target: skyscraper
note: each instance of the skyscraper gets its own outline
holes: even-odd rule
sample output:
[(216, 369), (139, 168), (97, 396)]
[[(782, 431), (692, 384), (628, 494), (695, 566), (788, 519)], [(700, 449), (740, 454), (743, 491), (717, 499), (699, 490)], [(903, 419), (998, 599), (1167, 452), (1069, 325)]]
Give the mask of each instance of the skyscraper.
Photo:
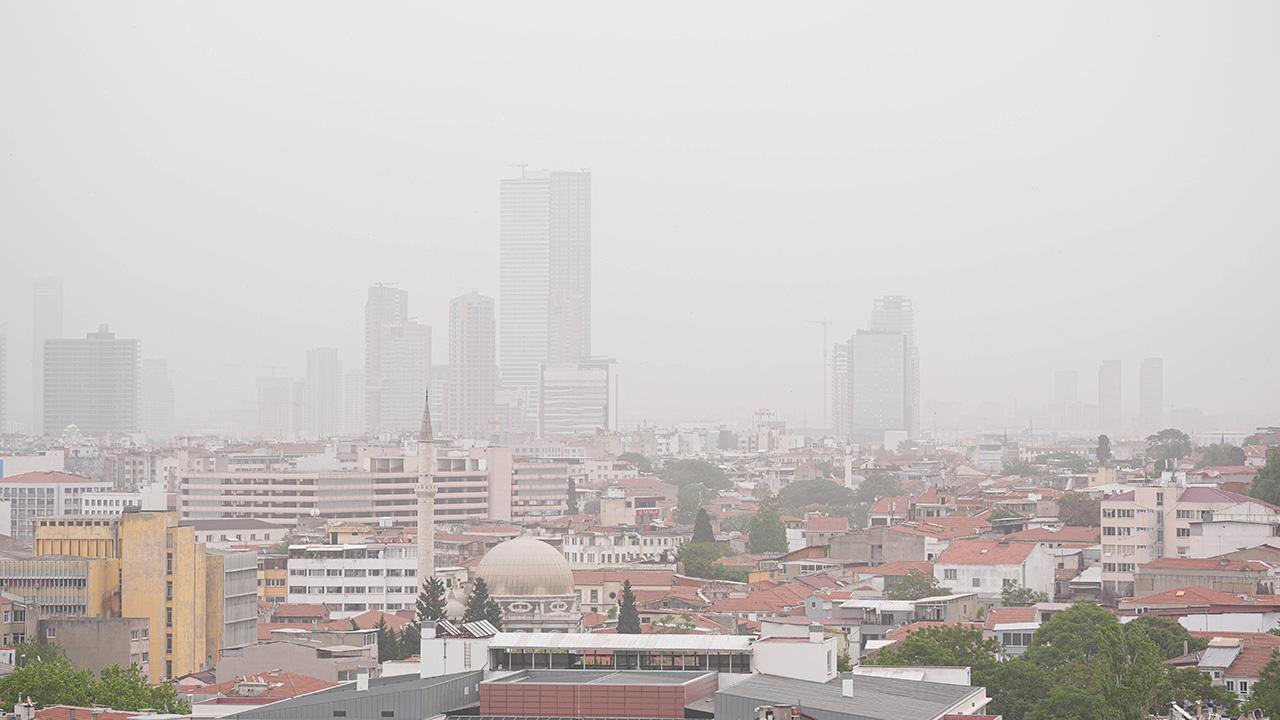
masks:
[(1101, 363), (1098, 378), (1098, 391), (1099, 431), (1105, 434), (1114, 434), (1123, 430), (1122, 400), (1122, 369), (1120, 360), (1108, 360)]
[(493, 419), (497, 376), (495, 346), (494, 302), (492, 298), (473, 292), (453, 299), (450, 303), (450, 333), (446, 424), (450, 433), (470, 438), (487, 438), (491, 432), (490, 423)]
[(850, 423), (849, 412), (850, 408), (849, 381), (849, 361), (850, 345), (846, 343), (837, 343), (833, 346), (832, 363), (832, 431), (838, 440), (847, 442), (850, 438)]
[(7, 325), (0, 322), (0, 432), (7, 432)]
[(140, 408), (140, 429), (152, 439), (167, 439), (173, 434), (175, 392), (167, 361), (163, 359), (147, 359), (142, 361)]
[(610, 429), (610, 380), (612, 360), (601, 359), (572, 363), (544, 363), (540, 369), (540, 405), (538, 415), (538, 436), (543, 437), (589, 435)]
[(918, 433), (920, 414), (920, 364), (918, 347), (916, 341), (914, 309), (912, 300), (903, 296), (891, 295), (875, 299), (870, 324), (871, 331), (880, 332), (901, 333), (905, 338), (907, 364), (905, 372), (906, 415), (904, 425), (898, 429), (906, 430), (913, 436)]
[(500, 293), (499, 364), (503, 384), (522, 393), (532, 421), (535, 415), (541, 362), (576, 362), (590, 357), (591, 227), (591, 180), (589, 172), (553, 172), (522, 175), (519, 179), (502, 180), (500, 188)]
[(343, 399), (343, 377), (338, 348), (326, 347), (307, 351), (307, 371), (305, 380), (304, 417), (303, 430), (307, 437), (321, 439), (330, 438), (339, 434)]
[(1060, 370), (1055, 373), (1055, 384), (1054, 401), (1056, 405), (1065, 406), (1078, 402), (1079, 398), (1078, 391), (1078, 373), (1074, 370)]
[(44, 344), (43, 364), (43, 432), (47, 435), (58, 435), (69, 425), (75, 425), (84, 433), (124, 433), (137, 431), (139, 427), (140, 340), (118, 338), (103, 324), (96, 333), (87, 333), (85, 339), (47, 339)]
[(909, 379), (911, 359), (906, 335), (900, 332), (859, 330), (849, 341), (849, 420), (851, 437), (856, 442), (873, 445), (881, 444), (886, 431), (907, 431), (910, 414)]
[(270, 376), (257, 378), (258, 431), (260, 438), (281, 440), (290, 439), (293, 434), (293, 420), (294, 380), (287, 377)]
[(427, 391), (431, 366), (431, 327), (416, 322), (408, 321), (403, 323), (383, 326), (379, 341), (378, 392), (376, 396), (379, 406), (377, 425), (369, 428), (369, 432), (394, 434), (411, 432), (420, 427), (420, 421), (423, 410), (422, 403)]
[(1161, 430), (1164, 423), (1164, 392), (1163, 358), (1147, 358), (1142, 361), (1140, 369), (1139, 396), (1139, 429), (1144, 435)]
[(365, 311), (365, 407), (366, 417), (365, 430), (376, 435), (381, 429), (382, 399), (383, 384), (381, 373), (383, 365), (382, 343), (387, 327), (404, 324), (408, 319), (408, 292), (382, 284), (376, 284), (368, 289)]
[(34, 284), (33, 307), (32, 381), (33, 403), (33, 415), (32, 432), (42, 432), (45, 426), (43, 417), (44, 395), (44, 355), (45, 341), (49, 339), (61, 339), (63, 334), (63, 288), (61, 278), (51, 277), (38, 278)]

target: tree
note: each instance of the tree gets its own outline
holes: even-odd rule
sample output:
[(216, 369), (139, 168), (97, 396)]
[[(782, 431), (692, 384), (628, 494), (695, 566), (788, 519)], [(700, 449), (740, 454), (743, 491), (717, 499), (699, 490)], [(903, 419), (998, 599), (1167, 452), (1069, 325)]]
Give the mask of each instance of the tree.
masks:
[(1126, 632), (1143, 631), (1154, 642), (1164, 660), (1179, 657), (1187, 653), (1204, 649), (1207, 645), (1207, 639), (1191, 636), (1186, 629), (1176, 622), (1167, 618), (1153, 615), (1141, 615), (1125, 625)]
[(989, 515), (989, 520), (996, 520), (1010, 518), (1016, 518), (1021, 517), (1019, 514), (1006, 508), (998, 508)]
[(898, 480), (891, 476), (883, 473), (875, 473), (870, 475), (859, 485), (854, 494), (854, 502), (861, 503), (873, 503), (880, 498), (897, 495), (901, 492)]
[(1274, 504), (1280, 504), (1280, 448), (1272, 448), (1267, 451), (1267, 462), (1255, 477), (1248, 493), (1253, 497)]
[(1002, 716), (1006, 720), (1023, 720), (1029, 710), (1048, 694), (1054, 683), (1052, 675), (1041, 667), (1022, 658), (1016, 658), (998, 663), (988, 670), (972, 674), (972, 683), (987, 686), (991, 699), (987, 712)]
[(421, 650), (421, 628), (416, 621), (409, 623), (402, 628), (399, 638), (399, 649), (398, 653), (401, 660), (407, 658), (420, 654)]
[(639, 453), (633, 452), (626, 452), (618, 456), (617, 460), (629, 463), (635, 467), (642, 474), (653, 474), (653, 469), (652, 462), (645, 456)]
[(1059, 684), (1052, 687), (1048, 694), (1033, 705), (1025, 715), (1025, 720), (1110, 720), (1114, 717), (1109, 711), (1103, 700), (1094, 693), (1086, 689), (1065, 684)]
[(892, 600), (914, 600), (946, 594), (949, 590), (942, 586), (933, 575), (924, 573), (918, 570), (913, 569), (885, 590), (885, 596)]
[(678, 551), (678, 559), (683, 569), (684, 574), (693, 577), (737, 581), (743, 581), (747, 579), (745, 572), (714, 564), (716, 560), (722, 557), (733, 555), (734, 551), (725, 543), (704, 543), (690, 542), (682, 544)]
[(882, 648), (867, 660), (867, 664), (877, 665), (918, 666), (968, 666), (976, 672), (989, 670), (996, 664), (1000, 647), (994, 638), (985, 640), (981, 629), (956, 626), (936, 626), (922, 629), (912, 633), (893, 645)]
[(1220, 466), (1232, 466), (1243, 465), (1245, 461), (1245, 456), (1243, 448), (1234, 445), (1223, 443), (1218, 443), (1202, 448), (1200, 458), (1196, 464), (1197, 468)]
[(501, 630), (503, 622), (503, 615), (501, 607), (497, 600), (491, 597), (485, 602), (484, 609), (484, 619), (488, 621), (495, 629)]
[(1174, 428), (1167, 428), (1145, 438), (1148, 446), (1147, 454), (1149, 458), (1157, 461), (1157, 470), (1162, 469), (1163, 464), (1159, 461), (1166, 461), (1170, 470), (1180, 459), (1190, 454), (1193, 446), (1190, 438), (1186, 433)]
[(1169, 667), (1167, 673), (1168, 682), (1166, 694), (1162, 697), (1158, 707), (1149, 708), (1152, 715), (1161, 715), (1167, 710), (1169, 702), (1176, 703), (1185, 709), (1194, 709), (1198, 703), (1204, 707), (1214, 707), (1226, 717), (1235, 717), (1238, 711), (1239, 702), (1234, 693), (1228, 691), (1222, 686), (1213, 684), (1209, 677), (1194, 667), (1177, 668)]
[(1025, 477), (1032, 477), (1038, 474), (1035, 467), (1029, 462), (1024, 460), (1007, 460), (1002, 463), (1001, 473), (1004, 475), (1013, 475)]
[(488, 607), (491, 600), (485, 580), (477, 577), (473, 584), (464, 613), (463, 622), (475, 622), (487, 619)]
[(629, 580), (624, 580), (622, 588), (622, 595), (618, 604), (617, 634), (641, 634), (641, 624), (634, 594)]
[(1112, 458), (1111, 442), (1109, 436), (1105, 434), (1098, 435), (1098, 442), (1096, 450), (1096, 455), (1099, 465), (1104, 467), (1108, 466)]
[(1119, 623), (1114, 616), (1096, 605), (1080, 602), (1065, 610), (1056, 613), (1035, 632), (1031, 645), (1025, 654), (1026, 658), (1051, 671), (1060, 669), (1073, 660), (1091, 661), (1099, 654), (1100, 633), (1107, 628), (1119, 629)]
[(701, 483), (693, 483), (680, 487), (677, 494), (676, 520), (681, 523), (689, 523), (694, 521), (698, 512), (706, 500), (715, 497), (714, 493), (710, 491)]
[(1275, 718), (1280, 716), (1280, 654), (1273, 650), (1270, 661), (1262, 668), (1257, 681), (1252, 684), (1252, 694), (1246, 703), (1245, 710), (1260, 709), (1266, 717)]
[(852, 672), (853, 667), (851, 659), (848, 653), (841, 653), (837, 658), (837, 672), (843, 673), (848, 672)]
[(380, 617), (376, 626), (377, 636), (378, 657), (380, 661), (393, 660), (399, 659), (399, 654), (400, 646), (399, 639), (395, 631), (387, 626), (384, 617)]
[(576, 487), (575, 478), (569, 477), (567, 481), (566, 515), (579, 515), (579, 508)]
[(1010, 607), (1025, 607), (1049, 601), (1047, 593), (1039, 592), (1016, 583), (1015, 584), (1003, 587), (1001, 595), (1003, 605)]
[(160, 713), (186, 714), (191, 712), (189, 704), (178, 697), (173, 686), (166, 683), (155, 686), (149, 685), (139, 666), (133, 664), (128, 668), (112, 665), (102, 670), (100, 679), (92, 685), (92, 704), (119, 710), (137, 710), (147, 708), (153, 709)]
[(794, 509), (813, 504), (818, 504), (830, 507), (846, 508), (852, 504), (854, 496), (853, 491), (825, 478), (792, 482), (779, 493), (778, 504), (781, 508)]
[(704, 460), (692, 459), (682, 459), (668, 462), (658, 471), (658, 475), (663, 481), (676, 486), (681, 486), (693, 483), (700, 483), (711, 489), (728, 489), (731, 485), (727, 475), (721, 468)]
[(695, 518), (693, 531), (691, 541), (697, 543), (711, 543), (715, 542), (715, 537), (714, 532), (709, 515), (705, 509), (699, 508)]
[(138, 665), (123, 668), (114, 665), (105, 668), (97, 679), (90, 670), (76, 670), (60, 649), (50, 651), (53, 646), (40, 643), (24, 644), (18, 648), (44, 652), (27, 654), (24, 661), (14, 671), (0, 679), (0, 698), (4, 699), (6, 709), (13, 709), (12, 700), (29, 696), (38, 705), (104, 706), (119, 710), (139, 710), (149, 708), (161, 713), (190, 714), (190, 704), (178, 697), (172, 685), (150, 686)]
[(777, 511), (767, 508), (759, 511), (751, 520), (748, 532), (748, 550), (753, 553), (778, 552), (786, 552), (788, 548), (785, 528)]
[(446, 586), (440, 578), (432, 576), (424, 583), (416, 601), (416, 611), (415, 620), (420, 624), (426, 621), (438, 621), (444, 617), (446, 602), (445, 598)]
[(1058, 500), (1059, 517), (1065, 526), (1080, 527), (1096, 527), (1100, 525), (1101, 499), (1077, 492), (1066, 492)]

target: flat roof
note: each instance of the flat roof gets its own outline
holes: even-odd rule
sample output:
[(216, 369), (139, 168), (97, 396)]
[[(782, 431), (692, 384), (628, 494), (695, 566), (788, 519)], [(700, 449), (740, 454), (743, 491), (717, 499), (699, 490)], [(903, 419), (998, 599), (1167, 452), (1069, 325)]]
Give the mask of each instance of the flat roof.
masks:
[(561, 649), (584, 650), (648, 650), (733, 651), (745, 652), (751, 649), (751, 639), (747, 636), (721, 635), (655, 634), (648, 635), (634, 634), (550, 633), (502, 632), (494, 636), (489, 645), (489, 649)]
[(719, 690), (715, 695), (744, 698), (766, 704), (783, 701), (796, 703), (806, 708), (823, 710), (868, 720), (933, 720), (951, 709), (981, 689), (977, 687), (865, 675), (852, 676), (853, 690), (851, 697), (842, 696), (842, 679), (821, 683), (757, 674), (741, 682)]
[(577, 670), (530, 670), (484, 681), (482, 684), (527, 684), (622, 685), (682, 685), (712, 673), (699, 671), (599, 671)]

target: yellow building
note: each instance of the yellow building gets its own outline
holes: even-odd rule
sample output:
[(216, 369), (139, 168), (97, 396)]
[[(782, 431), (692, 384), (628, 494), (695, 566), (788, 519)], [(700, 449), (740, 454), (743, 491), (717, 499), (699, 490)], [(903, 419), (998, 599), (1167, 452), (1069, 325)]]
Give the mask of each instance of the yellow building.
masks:
[(268, 603), (275, 604), (281, 604), (287, 601), (288, 581), (287, 554), (259, 552), (257, 558), (258, 597)]
[[(35, 524), (34, 560), (10, 561), (6, 564), (28, 565), (32, 572), (39, 572), (41, 563), (87, 563), (82, 604), (83, 610), (63, 613), (96, 616), (148, 618), (150, 625), (150, 671), (152, 683), (207, 668), (217, 661), (223, 642), (223, 557), (195, 542), (193, 528), (179, 526), (177, 512), (126, 512), (120, 516), (95, 518), (67, 517), (39, 519)], [(0, 566), (0, 582), (13, 582), (21, 568)], [(41, 607), (54, 607), (36, 598)]]

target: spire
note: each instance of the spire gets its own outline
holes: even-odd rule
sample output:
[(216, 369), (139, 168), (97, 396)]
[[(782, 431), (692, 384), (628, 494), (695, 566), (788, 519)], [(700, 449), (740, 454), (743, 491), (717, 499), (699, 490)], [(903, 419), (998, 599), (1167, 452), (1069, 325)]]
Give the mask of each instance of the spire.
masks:
[(429, 387), (424, 391), (424, 407), (420, 435), (420, 442), (431, 442), (433, 439), (430, 412)]

